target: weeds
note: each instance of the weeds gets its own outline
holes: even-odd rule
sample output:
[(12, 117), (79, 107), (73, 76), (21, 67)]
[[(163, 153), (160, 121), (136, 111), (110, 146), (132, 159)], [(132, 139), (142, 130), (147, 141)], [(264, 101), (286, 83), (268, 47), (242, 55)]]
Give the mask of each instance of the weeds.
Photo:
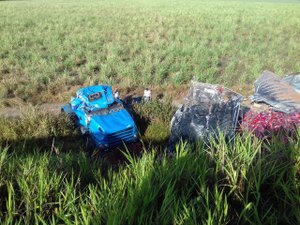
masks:
[(34, 150), (46, 148), (52, 151), (56, 150), (57, 145), (61, 148), (65, 145), (69, 145), (73, 142), (75, 148), (76, 144), (73, 140), (79, 137), (79, 134), (76, 129), (74, 129), (72, 121), (66, 116), (61, 114), (59, 115), (54, 115), (48, 112), (39, 111), (33, 107), (28, 107), (24, 108), (21, 108), (22, 113), (20, 118), (11, 120), (3, 118), (0, 118), (0, 124), (1, 128), (0, 137), (0, 146), (8, 146), (15, 151), (23, 151), (28, 150), (31, 152)]
[[(300, 183), (299, 179), (300, 163), (299, 138), (284, 145), (277, 139), (267, 144), (247, 135), (236, 138), (234, 144), (227, 144), (224, 138), (210, 143), (209, 147), (201, 144), (193, 146), (180, 143), (171, 156), (151, 148), (146, 149), (140, 159), (125, 153), (126, 162), (117, 168), (102, 161), (89, 158), (74, 140), (78, 141), (78, 135), (68, 128), (70, 121), (65, 117), (36, 112), (33, 108), (16, 121), (0, 120), (0, 224), (7, 224), (300, 224)], [(121, 1), (82, 2), (78, 1), (65, 3), (53, 1), (45, 2), (0, 2), (0, 44), (0, 98), (18, 98), (35, 103), (52, 100), (76, 85), (87, 85), (97, 83), (121, 84), (127, 86), (134, 85), (183, 84), (193, 78), (199, 81), (232, 85), (241, 82), (252, 82), (264, 68), (282, 74), (300, 70), (297, 60), (299, 56), (299, 8), (298, 4), (245, 3), (226, 1), (171, 2), (167, 1), (140, 1), (129, 5)], [(148, 123), (143, 135), (150, 140), (165, 141), (168, 134), (168, 128), (173, 109), (171, 105), (156, 101), (142, 107), (136, 106), (137, 119)], [(57, 151), (51, 151), (51, 142)]]
[[(1, 175), (0, 186), (1, 195), (0, 200), (0, 219), (2, 224), (132, 224), (285, 224), (298, 224), (300, 220), (300, 214), (298, 206), (300, 201), (299, 161), (300, 157), (298, 140), (291, 142), (283, 148), (280, 140), (269, 143), (265, 143), (248, 135), (236, 137), (234, 144), (228, 144), (222, 136), (219, 141), (212, 141), (209, 146), (199, 144), (194, 146), (179, 143), (172, 157), (148, 148), (139, 159), (129, 153), (125, 153), (126, 163), (121, 165), (117, 168), (107, 165), (103, 161), (90, 158), (79, 149), (75, 149), (69, 144), (69, 151), (64, 150), (57, 155), (48, 150), (42, 151), (25, 146), (23, 151), (10, 151), (6, 148), (0, 147), (0, 171)], [(24, 122), (28, 129), (36, 124)], [(51, 119), (59, 121), (59, 116)]]
[(141, 104), (137, 104), (133, 105), (133, 109), (136, 123), (139, 125), (139, 129), (141, 133), (145, 140), (149, 142), (153, 142), (157, 145), (158, 144), (165, 144), (169, 136), (169, 124), (176, 109), (172, 105), (172, 100), (169, 98), (163, 101), (161, 100), (156, 100), (148, 102)]

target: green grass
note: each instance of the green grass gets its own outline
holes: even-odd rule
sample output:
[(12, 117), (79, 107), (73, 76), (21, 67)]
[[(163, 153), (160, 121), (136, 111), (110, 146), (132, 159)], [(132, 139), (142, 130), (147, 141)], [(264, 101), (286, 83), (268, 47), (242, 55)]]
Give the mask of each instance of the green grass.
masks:
[[(284, 146), (280, 141), (262, 142), (247, 134), (236, 136), (235, 143), (227, 143), (223, 137), (206, 145), (199, 143), (193, 146), (179, 143), (174, 152), (170, 154), (150, 148), (144, 150), (143, 154), (139, 157), (124, 150), (125, 160), (112, 163), (107, 157), (99, 158), (89, 157), (85, 152), (78, 136), (65, 116), (55, 116), (38, 112), (33, 109), (25, 113), (20, 120), (11, 121), (1, 118), (0, 155), (0, 224), (7, 224), (205, 224), (300, 224), (300, 179), (300, 139), (292, 140)], [(149, 104), (135, 109), (139, 118), (147, 118), (150, 122), (145, 134), (153, 129), (161, 132), (153, 136), (155, 142), (162, 137), (161, 133), (169, 125), (164, 122), (165, 114), (171, 110), (170, 105), (154, 102), (152, 106)], [(156, 127), (160, 125), (160, 130)]]
[(136, 124), (138, 124), (139, 130), (143, 140), (149, 144), (153, 144), (156, 146), (164, 147), (169, 137), (170, 130), (169, 125), (175, 110), (174, 106), (172, 106), (172, 100), (167, 98), (164, 101), (156, 100), (142, 104), (137, 104), (133, 106), (135, 117)]
[(265, 146), (260, 142), (247, 137), (236, 138), (235, 146), (229, 145), (222, 141), (218, 143), (213, 143), (210, 148), (206, 148), (201, 145), (193, 148), (180, 144), (171, 158), (163, 154), (158, 155), (154, 150), (145, 152), (141, 158), (136, 158), (127, 154), (127, 163), (116, 168), (106, 166), (103, 160), (94, 161), (81, 152), (68, 151), (56, 154), (34, 150), (30, 153), (13, 153), (2, 147), (0, 154), (0, 167), (1, 177), (0, 184), (1, 198), (0, 203), (1, 209), (0, 216), (1, 224), (214, 224), (296, 224), (300, 223), (299, 162), (300, 158), (298, 142), (282, 149), (276, 144)]
[[(248, 135), (237, 136), (234, 143), (226, 143), (222, 137), (208, 146), (199, 143), (194, 146), (180, 143), (173, 154), (166, 154), (162, 151), (169, 134), (169, 123), (173, 109), (170, 102), (165, 103), (157, 102), (135, 107), (136, 119), (140, 124), (146, 148), (140, 157), (125, 151), (125, 160), (111, 163), (107, 158), (89, 157), (84, 151), (78, 132), (74, 130), (68, 118), (39, 112), (33, 108), (23, 114), (20, 120), (0, 119), (0, 224), (220, 224), (300, 224), (300, 147), (299, 138), (284, 146), (277, 140), (270, 143), (262, 142)], [(15, 98), (16, 103), (20, 99), (34, 103), (63, 100), (79, 86), (97, 83), (105, 83), (127, 86), (182, 84), (193, 78), (203, 82), (220, 83), (232, 86), (240, 82), (251, 83), (265, 68), (280, 74), (299, 71), (300, 47), (299, 43), (300, 5), (293, 1), (288, 3), (277, 1), (152, 1), (148, 0), (138, 1), (84, 1), (0, 1), (0, 99)]]
[(34, 103), (65, 100), (66, 93), (74, 92), (73, 86), (106, 83), (127, 86), (163, 85), (188, 83), (192, 79), (204, 82), (217, 83), (233, 86), (239, 83), (251, 83), (266, 69), (281, 74), (300, 71), (298, 60), (300, 56), (299, 38), (300, 34), (300, 4), (274, 1), (178, 1), (145, 1), (89, 1), (80, 0), (76, 1), (5, 1), (0, 3), (0, 75), (1, 79), (0, 90), (0, 97), (5, 99), (15, 97)]

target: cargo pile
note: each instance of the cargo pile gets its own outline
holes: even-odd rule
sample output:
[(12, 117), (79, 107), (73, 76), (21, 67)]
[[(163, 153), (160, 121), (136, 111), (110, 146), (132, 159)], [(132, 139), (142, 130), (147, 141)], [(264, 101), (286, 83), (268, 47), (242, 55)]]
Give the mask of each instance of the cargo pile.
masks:
[[(250, 132), (259, 139), (268, 140), (277, 135), (283, 142), (287, 142), (289, 138), (296, 138), (300, 124), (300, 73), (291, 74), (282, 78), (271, 72), (265, 71), (255, 82), (255, 92), (250, 98), (252, 102), (259, 106), (263, 106), (263, 110), (256, 110), (254, 107), (242, 106), (243, 96), (227, 88), (217, 85), (193, 82), (183, 105), (176, 112), (171, 122), (171, 133), (169, 145), (172, 149), (179, 140), (185, 140), (191, 142), (195, 142), (201, 140), (205, 142), (212, 138), (217, 139), (221, 132), (227, 140), (232, 140), (237, 132), (235, 131)], [(266, 108), (263, 104), (267, 104)]]
[(286, 113), (275, 111), (271, 107), (268, 111), (260, 112), (248, 111), (244, 116), (242, 120), (241, 127), (242, 131), (252, 132), (255, 136), (261, 139), (271, 139), (272, 137), (280, 135), (282, 140), (286, 142), (288, 138), (293, 138), (297, 136), (297, 130), (300, 126), (300, 111), (288, 114)]

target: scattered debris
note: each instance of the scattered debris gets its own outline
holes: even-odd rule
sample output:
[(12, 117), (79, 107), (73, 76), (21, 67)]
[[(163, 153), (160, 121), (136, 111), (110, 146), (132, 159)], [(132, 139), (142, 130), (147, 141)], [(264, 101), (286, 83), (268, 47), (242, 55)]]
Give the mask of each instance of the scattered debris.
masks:
[(286, 113), (292, 113), (297, 111), (300, 107), (300, 74), (290, 75), (283, 79), (279, 77), (273, 73), (266, 70), (255, 82), (255, 91), (254, 95), (250, 96), (251, 100), (258, 103), (264, 102), (273, 107), (275, 111), (280, 111)]
[(251, 104), (247, 98), (246, 105), (241, 109), (241, 102), (244, 98), (239, 94), (221, 86), (201, 83), (193, 82), (188, 94), (182, 107), (177, 110), (171, 122), (171, 135), (169, 143), (170, 149), (173, 149), (176, 143), (181, 139), (193, 142), (198, 140), (207, 141), (210, 137), (217, 138), (221, 131), (228, 139), (234, 138), (237, 127), (238, 115), (243, 115), (239, 124), (241, 127), (241, 131), (253, 132), (255, 136), (261, 139), (270, 139), (276, 135), (280, 134), (280, 138), (285, 142), (290, 138), (296, 137), (298, 131), (297, 130), (300, 126), (300, 73), (291, 74), (283, 78), (281, 78), (269, 71), (265, 71), (255, 82), (255, 91), (254, 95), (250, 96)]
[(255, 102), (251, 105), (263, 105), (263, 103), (268, 104), (268, 109), (266, 109), (264, 104), (264, 110), (254, 110), (252, 107), (244, 116), (241, 126), (242, 131), (250, 131), (257, 137), (261, 139), (272, 139), (275, 135), (285, 143), (287, 143), (289, 138), (295, 138), (297, 135), (297, 131), (300, 126), (300, 73), (291, 74), (283, 78), (278, 77), (277, 75), (266, 70), (255, 82), (255, 94), (249, 97)]
[(300, 125), (300, 111), (288, 114), (286, 113), (276, 111), (269, 109), (269, 111), (259, 112), (250, 111), (245, 114), (242, 122), (241, 127), (243, 131), (253, 132), (255, 136), (261, 139), (271, 139), (272, 137), (280, 135), (281, 140), (286, 143), (288, 140), (288, 138), (293, 138), (297, 136), (297, 129)]
[(233, 138), (235, 134), (235, 131), (240, 109), (240, 105), (243, 98), (240, 94), (236, 93), (231, 90), (219, 85), (215, 85), (193, 82), (183, 104), (176, 112), (171, 121), (171, 134), (169, 142), (169, 147), (172, 149), (181, 139), (195, 142), (200, 139), (206, 141), (211, 137), (217, 137), (221, 131), (227, 138)]
[[(265, 71), (255, 82), (255, 93), (243, 102), (244, 97), (233, 91), (222, 86), (195, 82), (193, 82), (185, 99), (181, 97), (185, 92), (179, 93), (176, 103), (177, 105), (181, 104), (171, 121), (171, 132), (169, 144), (172, 149), (180, 139), (196, 142), (200, 139), (206, 142), (210, 137), (217, 138), (221, 131), (228, 139), (233, 139), (237, 128), (238, 117), (243, 118), (239, 122), (243, 131), (251, 131), (257, 137), (263, 139), (270, 139), (275, 135), (279, 134), (285, 138), (294, 137), (300, 125), (300, 73), (296, 73), (288, 75), (282, 78), (271, 72)], [(130, 108), (133, 103), (141, 103), (143, 99), (147, 94), (143, 96), (137, 96), (135, 91), (123, 91), (127, 94), (121, 103)], [(19, 108), (11, 108), (0, 109), (0, 117), (19, 118), (21, 114)], [(59, 113), (59, 104), (53, 104), (49, 103), (38, 106), (38, 109), (53, 113)], [(161, 89), (152, 91), (155, 96), (159, 97), (163, 92), (179, 91), (173, 87), (165, 91)], [(116, 99), (120, 96), (119, 89), (117, 91)], [(137, 92), (142, 93), (142, 88)]]

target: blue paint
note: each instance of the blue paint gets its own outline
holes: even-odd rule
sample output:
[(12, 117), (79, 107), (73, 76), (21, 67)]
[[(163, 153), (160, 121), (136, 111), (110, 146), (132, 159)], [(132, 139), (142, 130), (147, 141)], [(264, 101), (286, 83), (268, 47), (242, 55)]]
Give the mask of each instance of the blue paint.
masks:
[(73, 96), (69, 104), (62, 106), (62, 111), (75, 117), (76, 122), (83, 134), (88, 134), (91, 138), (97, 148), (102, 149), (108, 149), (126, 143), (135, 142), (138, 138), (138, 134), (136, 126), (132, 118), (128, 112), (124, 107), (122, 101), (119, 99), (114, 99), (112, 88), (107, 85), (98, 85), (94, 86), (91, 86), (79, 89), (76, 93), (76, 97)]

